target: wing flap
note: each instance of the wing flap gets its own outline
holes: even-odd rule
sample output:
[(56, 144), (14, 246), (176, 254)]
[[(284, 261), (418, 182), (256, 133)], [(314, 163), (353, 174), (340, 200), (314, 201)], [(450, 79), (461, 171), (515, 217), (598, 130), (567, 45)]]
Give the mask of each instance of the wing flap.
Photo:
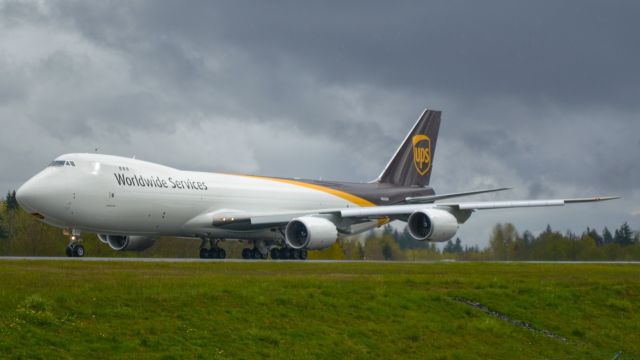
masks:
[(473, 191), (454, 193), (435, 195), (415, 197), (409, 197), (405, 198), (405, 202), (410, 203), (431, 203), (437, 200), (440, 200), (452, 198), (461, 197), (480, 194), (510, 190), (513, 188), (498, 188), (494, 189), (486, 189)]

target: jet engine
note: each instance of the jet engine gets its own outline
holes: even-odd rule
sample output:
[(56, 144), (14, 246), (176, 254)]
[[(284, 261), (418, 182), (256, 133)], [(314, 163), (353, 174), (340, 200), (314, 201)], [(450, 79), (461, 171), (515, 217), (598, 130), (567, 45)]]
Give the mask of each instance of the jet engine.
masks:
[(112, 235), (99, 234), (98, 237), (100, 241), (109, 245), (113, 250), (120, 251), (142, 251), (147, 249), (153, 245), (156, 239), (150, 237), (140, 236)]
[(458, 221), (452, 214), (444, 210), (432, 209), (425, 209), (416, 211), (410, 215), (407, 221), (408, 231), (413, 238), (420, 241), (442, 242), (450, 240), (456, 234), (458, 227)]
[(324, 218), (307, 216), (294, 219), (287, 224), (285, 231), (285, 241), (288, 246), (295, 249), (304, 249), (315, 250), (327, 248), (336, 242), (338, 235), (337, 229), (334, 223)]

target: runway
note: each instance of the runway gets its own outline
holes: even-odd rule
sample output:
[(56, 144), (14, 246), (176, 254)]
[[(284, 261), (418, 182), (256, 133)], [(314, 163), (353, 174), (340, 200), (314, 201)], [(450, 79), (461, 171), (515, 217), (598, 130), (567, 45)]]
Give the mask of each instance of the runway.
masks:
[(211, 259), (189, 258), (130, 258), (108, 257), (54, 257), (12, 256), (10, 257), (0, 257), (0, 261), (58, 261), (63, 262), (67, 261), (86, 262), (142, 262), (151, 263), (155, 262), (162, 263), (245, 263), (249, 262), (262, 263), (268, 262), (281, 263), (308, 263), (312, 264), (331, 263), (369, 263), (392, 264), (431, 264), (454, 263), (471, 263), (475, 262), (480, 263), (527, 264), (601, 264), (624, 265), (640, 265), (640, 261), (466, 261), (449, 259), (437, 260), (413, 261), (362, 260), (274, 260), (270, 259), (266, 260), (240, 259)]

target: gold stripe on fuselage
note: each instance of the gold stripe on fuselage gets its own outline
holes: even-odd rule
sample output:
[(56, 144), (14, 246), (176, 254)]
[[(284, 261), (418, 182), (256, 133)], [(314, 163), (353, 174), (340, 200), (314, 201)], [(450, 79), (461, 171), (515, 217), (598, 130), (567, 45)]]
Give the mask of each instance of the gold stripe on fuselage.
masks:
[[(255, 178), (280, 182), (304, 187), (324, 192), (341, 198), (356, 204), (362, 207), (369, 207), (376, 206), (375, 204), (367, 200), (352, 194), (321, 185), (313, 184), (295, 180), (282, 178), (276, 178), (257, 176), (249, 176)], [(378, 226), (384, 225), (390, 222), (389, 216), (379, 219), (377, 221)]]
[(290, 179), (280, 178), (275, 178), (259, 176), (247, 175), (242, 175), (244, 176), (290, 184), (308, 188), (324, 192), (341, 198), (345, 200), (349, 201), (362, 207), (369, 207), (376, 206), (375, 204), (365, 199), (349, 193), (324, 186)]

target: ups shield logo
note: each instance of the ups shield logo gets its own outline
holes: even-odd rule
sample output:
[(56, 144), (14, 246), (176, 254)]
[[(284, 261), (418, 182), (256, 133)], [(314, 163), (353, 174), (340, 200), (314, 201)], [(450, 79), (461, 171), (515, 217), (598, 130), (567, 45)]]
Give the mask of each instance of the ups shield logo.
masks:
[(431, 164), (431, 142), (429, 137), (425, 135), (415, 135), (412, 139), (413, 158), (413, 162), (416, 169), (419, 174), (423, 177), (430, 170)]

